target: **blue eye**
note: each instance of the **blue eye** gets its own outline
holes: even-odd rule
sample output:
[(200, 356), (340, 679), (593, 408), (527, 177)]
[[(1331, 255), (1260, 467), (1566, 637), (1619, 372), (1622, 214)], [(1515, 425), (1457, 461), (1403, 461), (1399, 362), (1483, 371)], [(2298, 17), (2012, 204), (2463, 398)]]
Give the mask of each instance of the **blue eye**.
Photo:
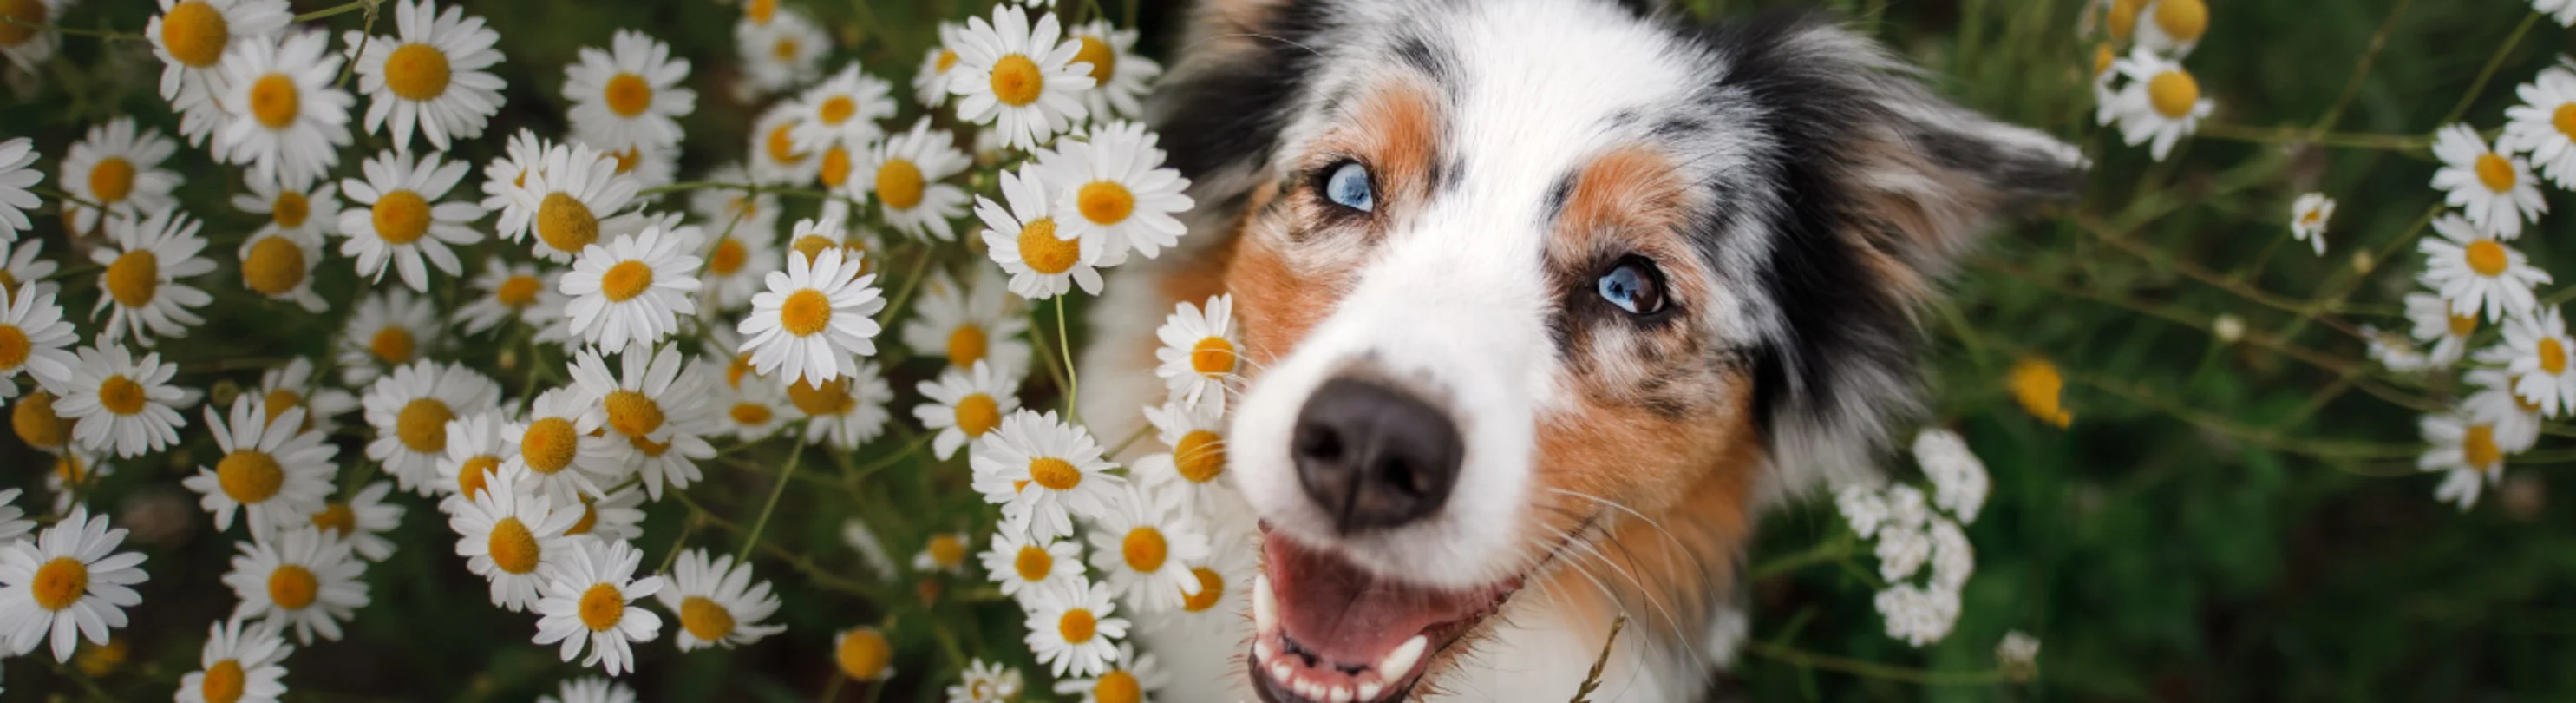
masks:
[(1640, 257), (1625, 257), (1597, 279), (1596, 290), (1602, 299), (1633, 315), (1646, 315), (1661, 311), (1665, 305), (1665, 298), (1660, 274), (1651, 261)]
[(1372, 212), (1374, 203), (1372, 182), (1368, 170), (1358, 162), (1343, 162), (1328, 172), (1323, 191), (1326, 199), (1335, 204), (1363, 212)]

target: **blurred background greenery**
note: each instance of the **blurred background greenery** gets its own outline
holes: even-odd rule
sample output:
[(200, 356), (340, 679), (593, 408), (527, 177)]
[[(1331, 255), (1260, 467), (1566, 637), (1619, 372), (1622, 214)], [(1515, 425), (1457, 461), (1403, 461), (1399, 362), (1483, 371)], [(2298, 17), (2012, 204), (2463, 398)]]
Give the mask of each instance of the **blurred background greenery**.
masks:
[[(1887, 637), (1848, 561), (1863, 564), (1828, 503), (1816, 500), (1771, 517), (1750, 557), (1753, 651), (1738, 659), (1726, 692), (1757, 699), (2394, 700), (2576, 700), (2576, 519), (2552, 505), (2550, 474), (2576, 457), (2560, 435), (2511, 462), (2505, 486), (2465, 513), (2431, 498), (2436, 476), (2414, 473), (2415, 418), (2458, 392), (2443, 380), (2393, 377), (2366, 364), (2352, 326), (2403, 327), (2395, 305), (2416, 265), (2412, 242), (2434, 205), (2427, 135), (2452, 119), (2499, 128), (2513, 90), (2576, 39), (2517, 0), (2211, 0), (2211, 31), (2187, 61), (2218, 112), (2161, 165), (2092, 123), (2089, 77), (2098, 38), (2077, 31), (2090, 0), (1830, 0), (1822, 3), (1926, 66), (1940, 93), (2085, 146), (2098, 162), (2082, 200), (1997, 234), (1960, 269), (1955, 301), (1928, 315), (1935, 421), (1964, 433), (1994, 475), (1993, 499), (1970, 531), (1980, 556), (1958, 627), (1946, 641), (1919, 651)], [(901, 562), (931, 533), (988, 521), (971, 494), (925, 467), (893, 466), (919, 481), (805, 479), (850, 501), (791, 492), (769, 529), (762, 574), (778, 581), (788, 633), (740, 650), (688, 653), (645, 645), (635, 682), (652, 701), (934, 699), (971, 653), (1025, 665), (1016, 610), (856, 582), (857, 558), (836, 536), (848, 503), (871, 515)], [(346, 641), (303, 648), (291, 663), (292, 701), (528, 700), (570, 671), (527, 641), (531, 619), (490, 608), (431, 504), (407, 498), (399, 554), (369, 572), (375, 603), (359, 613)], [(92, 674), (29, 657), (6, 661), (7, 700), (158, 699), (194, 666), (205, 627), (233, 603), (218, 581), (230, 553), (175, 481), (211, 451), (196, 433), (191, 447), (105, 478), (91, 502), (135, 530), (153, 575), (118, 658), (85, 653)], [(489, 131), (564, 134), (561, 67), (620, 27), (653, 33), (693, 62), (700, 107), (688, 120), (681, 174), (697, 174), (742, 154), (756, 105), (734, 99), (733, 7), (706, 0), (464, 2), (502, 35), (508, 104)], [(32, 136), (54, 158), (89, 125), (124, 113), (173, 133), (176, 124), (153, 90), (157, 66), (142, 43), (66, 37), (62, 57), (36, 76), (11, 75), (0, 136)], [(336, 324), (255, 307), (217, 306), (187, 344), (164, 347), (196, 379), (251, 385), (265, 364), (322, 351)], [(851, 59), (900, 83), (934, 42), (932, 23), (981, 11), (981, 1), (787, 0), (838, 32), (829, 67)], [(899, 677), (881, 692), (834, 681), (830, 635), (849, 624), (937, 621), (972, 627), (893, 627)], [(170, 166), (190, 178), (180, 197), (224, 253), (259, 222), (223, 203), (239, 179), (186, 148)], [(2063, 369), (2073, 424), (2063, 430), (2020, 413), (2004, 389), (2005, 371), (2023, 356), (2047, 357)], [(712, 515), (747, 516), (774, 479), (757, 457), (708, 467), (709, 486), (692, 494)], [(672, 500), (655, 505), (641, 546), (658, 558), (676, 534), (727, 550), (740, 535)], [(2286, 242), (2290, 200), (2312, 190), (2342, 201), (2323, 258)], [(2041, 638), (2041, 676), (2026, 685), (1931, 685), (1991, 680), (1994, 642), (2012, 628)], [(1180, 4), (1128, 1), (1093, 10), (1143, 26), (1145, 54), (1168, 58)], [(155, 6), (141, 0), (91, 0), (60, 19), (64, 26), (138, 32)], [(2568, 227), (2552, 216), (2516, 245), (2546, 269), (2569, 262)], [(8, 484), (41, 493), (41, 457), (0, 439)], [(1814, 0), (1690, 0), (1687, 13), (1721, 18)], [(322, 266), (322, 291), (338, 302), (357, 289), (345, 266)], [(65, 282), (68, 309), (84, 310), (95, 294), (75, 268)], [(507, 383), (558, 358), (484, 368)], [(499, 138), (458, 148), (477, 162), (499, 156)], [(931, 366), (896, 368), (904, 398)], [(2225, 315), (2243, 326), (2233, 341), (2212, 333)], [(59, 259), (60, 228), (38, 228)], [(327, 20), (335, 31), (357, 27), (353, 13)]]

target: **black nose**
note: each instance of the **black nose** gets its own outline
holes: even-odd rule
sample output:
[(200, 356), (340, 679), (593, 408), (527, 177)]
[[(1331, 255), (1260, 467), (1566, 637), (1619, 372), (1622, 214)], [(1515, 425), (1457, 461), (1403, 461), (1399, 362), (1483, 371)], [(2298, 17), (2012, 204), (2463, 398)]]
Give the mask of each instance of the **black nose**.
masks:
[(1463, 452), (1462, 437), (1447, 413), (1420, 398), (1380, 384), (1338, 377), (1323, 384), (1302, 407), (1290, 449), (1304, 490), (1317, 505), (1336, 520), (1336, 529), (1345, 534), (1376, 528), (1397, 527), (1431, 515), (1441, 507), (1457, 479)]

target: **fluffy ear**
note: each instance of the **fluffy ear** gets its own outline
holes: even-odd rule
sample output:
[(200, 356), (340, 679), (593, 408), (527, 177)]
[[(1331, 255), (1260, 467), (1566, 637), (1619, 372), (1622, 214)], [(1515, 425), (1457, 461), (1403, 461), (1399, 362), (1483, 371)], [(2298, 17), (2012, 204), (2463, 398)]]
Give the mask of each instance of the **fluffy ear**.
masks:
[(1193, 180), (1193, 198), (1229, 211), (1252, 186), (1260, 163), (1267, 160), (1319, 56), (1309, 43), (1328, 19), (1324, 3), (1312, 0), (1205, 0), (1192, 13), (1177, 59), (1148, 104), (1148, 120), (1156, 125), (1174, 167)]

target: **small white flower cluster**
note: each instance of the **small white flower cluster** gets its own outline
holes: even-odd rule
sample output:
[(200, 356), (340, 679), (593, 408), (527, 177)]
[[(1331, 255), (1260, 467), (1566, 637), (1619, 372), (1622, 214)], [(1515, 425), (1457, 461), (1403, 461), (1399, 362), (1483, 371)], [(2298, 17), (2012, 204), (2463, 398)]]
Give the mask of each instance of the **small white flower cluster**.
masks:
[(1874, 599), (1890, 637), (1921, 647), (1947, 638), (1960, 612), (1960, 590), (1975, 571), (1974, 551), (1962, 527), (1973, 523), (1987, 496), (1990, 480), (1985, 467), (1957, 434), (1938, 428), (1922, 430), (1915, 439), (1912, 450), (1934, 492), (1929, 496), (1915, 486), (1896, 482), (1880, 487), (1846, 486), (1835, 491), (1835, 506), (1859, 540), (1873, 542), (1881, 579), (1886, 585)]
[[(2085, 15), (2087, 23), (2099, 20), (2106, 34), (2096, 50), (2093, 85), (2096, 124), (2117, 126), (2126, 145), (2148, 144), (2152, 159), (2163, 161), (2181, 139), (2197, 130), (2200, 121), (2213, 113), (2216, 104), (2204, 96), (2198, 80), (2181, 65), (2209, 27), (2209, 10), (2205, 0), (2094, 0)], [(2125, 42), (2130, 46), (2128, 55), (2121, 58), (2113, 47)]]

